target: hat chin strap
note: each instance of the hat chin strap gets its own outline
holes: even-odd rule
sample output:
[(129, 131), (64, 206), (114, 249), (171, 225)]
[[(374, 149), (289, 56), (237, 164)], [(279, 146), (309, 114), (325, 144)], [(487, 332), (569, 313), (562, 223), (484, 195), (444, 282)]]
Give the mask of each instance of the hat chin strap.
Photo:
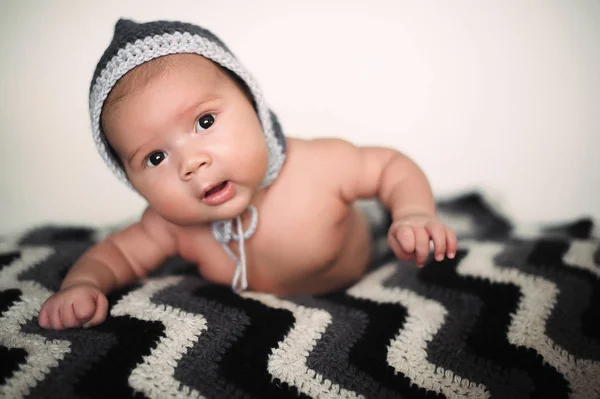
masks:
[[(258, 222), (258, 212), (255, 206), (251, 205), (248, 208), (251, 214), (250, 226), (244, 232), (240, 215), (235, 218), (237, 230), (237, 235), (233, 230), (233, 220), (221, 221), (216, 221), (212, 223), (211, 230), (213, 237), (217, 240), (236, 263), (236, 269), (232, 283), (232, 289), (238, 293), (247, 289), (248, 284), (247, 281), (246, 264), (245, 247), (245, 241), (253, 235), (256, 230)], [(228, 244), (231, 240), (238, 241), (239, 245), (240, 257), (238, 258), (229, 247)]]

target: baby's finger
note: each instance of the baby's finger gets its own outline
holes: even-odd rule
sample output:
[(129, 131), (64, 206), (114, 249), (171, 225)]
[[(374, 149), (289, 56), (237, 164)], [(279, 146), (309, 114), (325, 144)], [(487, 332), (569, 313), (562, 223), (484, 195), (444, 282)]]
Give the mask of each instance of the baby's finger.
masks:
[(426, 229), (433, 241), (435, 258), (438, 261), (442, 261), (446, 252), (446, 236), (444, 226), (438, 223), (429, 223), (426, 227)]
[(454, 258), (457, 250), (457, 238), (455, 234), (451, 228), (447, 227), (445, 227), (446, 238), (447, 252), (449, 258), (452, 259)]
[(43, 328), (49, 328), (50, 326), (50, 321), (48, 313), (46, 307), (42, 307), (38, 317), (38, 324)]
[(75, 315), (73, 303), (67, 303), (63, 305), (63, 306), (60, 312), (61, 321), (62, 325), (66, 328), (71, 328), (78, 327), (82, 324), (77, 319)]
[(59, 330), (64, 329), (63, 324), (62, 326), (60, 311), (60, 306), (56, 306), (56, 308), (55, 308), (50, 316), (50, 326), (52, 329)]
[(391, 235), (390, 236), (388, 240), (390, 246), (392, 250), (397, 257), (402, 260), (407, 261), (411, 260), (413, 256), (413, 253), (408, 253), (403, 250), (398, 241), (396, 237), (395, 237)]
[(416, 241), (415, 249), (416, 253), (416, 262), (418, 267), (422, 267), (428, 259), (430, 250), (430, 238), (427, 232), (424, 227), (415, 227), (414, 230)]
[(108, 301), (104, 295), (99, 295), (96, 299), (95, 307), (95, 311), (90, 320), (85, 323), (82, 327), (86, 328), (97, 325), (101, 323), (105, 320), (108, 308)]
[(408, 226), (400, 226), (396, 233), (396, 237), (403, 251), (408, 254), (412, 254), (415, 250), (416, 238), (412, 228)]
[(95, 312), (96, 308), (96, 302), (94, 296), (87, 296), (82, 298), (74, 305), (73, 309), (74, 313), (80, 324), (84, 324), (92, 318)]

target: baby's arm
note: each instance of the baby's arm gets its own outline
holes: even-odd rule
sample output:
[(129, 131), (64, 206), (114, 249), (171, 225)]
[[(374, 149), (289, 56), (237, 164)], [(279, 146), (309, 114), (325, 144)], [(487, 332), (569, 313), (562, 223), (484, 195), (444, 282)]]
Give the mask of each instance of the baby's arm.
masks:
[(442, 260), (446, 254), (452, 259), (456, 254), (456, 237), (453, 231), (436, 217), (435, 201), (428, 181), (424, 173), (410, 158), (390, 148), (378, 147), (358, 147), (341, 140), (329, 140), (330, 152), (336, 159), (336, 173), (341, 170), (340, 189), (342, 197), (349, 202), (359, 198), (377, 197), (391, 212), (393, 221), (388, 234), (390, 246), (398, 257), (405, 260), (416, 260), (417, 266), (422, 266), (428, 258), (430, 247), (430, 238), (433, 242), (436, 260)]
[(55, 329), (78, 327), (88, 327), (102, 323), (107, 315), (108, 303), (105, 295), (113, 290), (127, 285), (143, 277), (159, 266), (170, 256), (175, 255), (176, 245), (175, 240), (164, 220), (150, 210), (146, 210), (141, 221), (109, 236), (102, 242), (92, 247), (82, 255), (70, 270), (62, 283), (60, 291), (49, 298), (42, 307), (38, 320), (41, 327)]

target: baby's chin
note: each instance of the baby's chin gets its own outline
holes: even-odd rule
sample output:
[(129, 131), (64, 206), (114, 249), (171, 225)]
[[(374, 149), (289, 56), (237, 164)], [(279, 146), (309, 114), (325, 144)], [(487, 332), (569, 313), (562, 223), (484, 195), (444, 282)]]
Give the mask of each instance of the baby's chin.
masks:
[(251, 201), (241, 197), (235, 198), (223, 204), (216, 206), (210, 206), (202, 204), (197, 208), (185, 210), (180, 208), (175, 212), (166, 211), (158, 209), (154, 209), (161, 217), (173, 224), (184, 227), (191, 227), (204, 224), (209, 224), (216, 221), (230, 220), (242, 215), (248, 208)]

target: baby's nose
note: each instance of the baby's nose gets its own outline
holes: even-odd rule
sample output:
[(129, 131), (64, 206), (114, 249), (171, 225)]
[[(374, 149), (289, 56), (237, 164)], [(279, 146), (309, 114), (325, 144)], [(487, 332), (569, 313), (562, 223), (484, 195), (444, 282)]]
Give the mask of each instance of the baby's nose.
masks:
[(206, 154), (196, 155), (190, 156), (182, 162), (180, 175), (183, 180), (190, 180), (194, 175), (198, 171), (203, 168), (208, 168), (211, 164), (211, 158)]

